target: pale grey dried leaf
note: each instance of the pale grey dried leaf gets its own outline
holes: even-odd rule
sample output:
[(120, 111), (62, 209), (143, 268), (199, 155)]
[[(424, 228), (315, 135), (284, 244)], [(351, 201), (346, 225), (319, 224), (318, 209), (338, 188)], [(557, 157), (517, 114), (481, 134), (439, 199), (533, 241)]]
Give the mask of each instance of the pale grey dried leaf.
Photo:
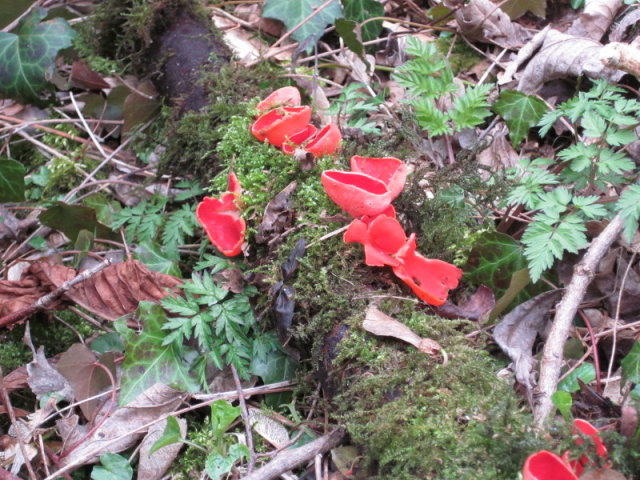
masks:
[(549, 321), (546, 315), (559, 299), (564, 290), (552, 290), (541, 294), (519, 305), (508, 314), (495, 326), (493, 334), (495, 341), (514, 363), (516, 379), (530, 391), (535, 384), (533, 371), (534, 361), (532, 349), (537, 335), (543, 336)]
[(65, 377), (58, 372), (55, 368), (50, 365), (44, 354), (44, 347), (40, 346), (37, 352), (34, 356), (34, 360), (27, 365), (28, 379), (29, 387), (39, 400), (45, 395), (54, 393), (60, 399), (70, 401), (74, 398), (73, 389)]
[(598, 41), (602, 39), (604, 35), (609, 28), (622, 4), (622, 0), (586, 0), (584, 10), (568, 29), (566, 33), (573, 36), (587, 38)]
[(493, 43), (504, 48), (514, 49), (522, 47), (531, 37), (527, 30), (511, 20), (507, 14), (494, 3), (489, 0), (473, 0), (466, 4), (463, 0), (445, 0), (444, 5), (454, 11), (455, 17), (460, 29), (466, 38), (470, 40)]
[(290, 440), (288, 431), (280, 422), (262, 413), (261, 409), (251, 408), (248, 411), (249, 420), (252, 427), (259, 435), (276, 448), (282, 448), (288, 444)]
[[(94, 420), (94, 425), (99, 424), (103, 419), (103, 415), (110, 416), (76, 448), (68, 455), (61, 460), (61, 466), (95, 463), (103, 453), (118, 453), (132, 447), (147, 432), (151, 422), (175, 410), (182, 400), (184, 394), (165, 385), (158, 383), (143, 392), (127, 405), (113, 409), (110, 401), (105, 404)], [(62, 436), (63, 440), (75, 434), (73, 430), (68, 430)]]
[[(151, 455), (148, 454), (156, 441), (161, 438), (165, 429), (167, 423), (166, 419), (161, 422), (156, 423), (151, 427), (141, 443), (137, 480), (159, 480), (165, 473), (173, 463), (183, 445), (181, 441), (160, 448)], [(187, 423), (185, 419), (177, 418), (181, 436), (185, 438), (187, 431)]]

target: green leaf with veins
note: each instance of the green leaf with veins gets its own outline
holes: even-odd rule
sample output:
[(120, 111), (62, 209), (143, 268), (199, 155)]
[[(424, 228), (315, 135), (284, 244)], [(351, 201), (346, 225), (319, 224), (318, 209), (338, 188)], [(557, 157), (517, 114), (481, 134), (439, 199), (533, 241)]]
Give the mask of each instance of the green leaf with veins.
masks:
[[(325, 3), (323, 0), (266, 0), (263, 9), (263, 16), (267, 18), (272, 18), (282, 21), (285, 25), (288, 31), (297, 26), (317, 9)], [(311, 39), (311, 42), (307, 47), (308, 52), (322, 35), (326, 26), (332, 25), (336, 19), (343, 16), (342, 7), (339, 1), (335, 0), (305, 22), (292, 34), (292, 38), (300, 43)]]
[(50, 85), (48, 81), (54, 70), (56, 57), (59, 51), (70, 46), (75, 33), (64, 19), (58, 18), (41, 22), (47, 15), (47, 9), (36, 8), (24, 19), (18, 29), (17, 34), (4, 32), (0, 32), (0, 96), (10, 97), (19, 100), (29, 102), (38, 102), (40, 93)]
[[(384, 7), (378, 0), (343, 0), (345, 18), (360, 23), (370, 18), (379, 17), (384, 16)], [(382, 30), (382, 20), (376, 20), (365, 24), (361, 29), (361, 40), (365, 42), (376, 39)]]
[(194, 356), (193, 351), (186, 347), (179, 348), (173, 343), (163, 346), (163, 341), (167, 333), (162, 330), (162, 326), (167, 320), (166, 312), (158, 305), (150, 302), (141, 302), (135, 315), (144, 326), (142, 331), (137, 334), (126, 326), (126, 320), (120, 319), (114, 323), (115, 330), (123, 337), (125, 345), (125, 357), (122, 367), (123, 371), (120, 397), (119, 401), (122, 406), (129, 403), (138, 395), (158, 382), (177, 389), (192, 392), (199, 390), (199, 383), (191, 376), (191, 364)]
[(638, 384), (640, 383), (640, 342), (636, 341), (630, 351), (621, 362), (623, 378), (626, 381)]
[(500, 94), (492, 109), (502, 117), (508, 125), (512, 145), (515, 147), (526, 137), (531, 127), (537, 124), (548, 109), (544, 102), (537, 97), (528, 95), (518, 91), (508, 90), (504, 90)]
[(0, 159), (0, 203), (11, 202), (21, 202), (25, 200), (24, 194), (25, 188), (24, 178), (26, 171), (23, 165), (17, 161), (6, 159)]

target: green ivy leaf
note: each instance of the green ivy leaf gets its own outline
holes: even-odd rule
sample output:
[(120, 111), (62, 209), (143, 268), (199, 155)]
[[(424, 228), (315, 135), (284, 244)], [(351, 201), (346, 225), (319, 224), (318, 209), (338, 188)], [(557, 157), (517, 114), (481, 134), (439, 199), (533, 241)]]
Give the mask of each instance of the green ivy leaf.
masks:
[[(288, 31), (294, 28), (325, 2), (322, 0), (266, 0), (263, 9), (263, 16), (269, 18), (277, 19), (284, 23)], [(338, 0), (336, 0), (330, 4), (303, 24), (292, 34), (292, 38), (298, 42), (311, 41), (307, 49), (309, 50), (317, 41), (321, 37), (325, 27), (334, 24), (335, 20), (343, 16), (342, 6)]]
[(86, 230), (92, 233), (97, 238), (112, 240), (118, 240), (119, 236), (105, 225), (99, 222), (97, 219), (96, 211), (90, 207), (71, 205), (66, 204), (62, 202), (58, 202), (55, 206), (49, 208), (40, 214), (39, 219), (43, 224), (51, 228), (62, 231), (73, 243), (75, 243), (81, 231)]
[(17, 34), (12, 33), (0, 32), (0, 96), (7, 96), (18, 100), (30, 102), (38, 102), (40, 93), (50, 85), (48, 81), (55, 68), (55, 60), (59, 50), (70, 46), (75, 33), (64, 19), (58, 18), (41, 22), (47, 15), (47, 9), (36, 8), (22, 21)]
[(161, 383), (185, 391), (193, 392), (199, 390), (199, 383), (191, 376), (191, 363), (188, 359), (192, 356), (186, 346), (181, 349), (172, 344), (162, 345), (166, 334), (161, 327), (167, 319), (166, 314), (159, 305), (149, 302), (141, 302), (137, 312), (136, 316), (144, 326), (142, 332), (137, 334), (126, 326), (126, 322), (122, 319), (115, 322), (114, 326), (116, 330), (123, 338), (125, 345), (125, 357), (122, 367), (123, 371), (121, 389), (119, 401), (122, 406), (131, 402), (136, 396), (157, 383)]
[(24, 178), (26, 171), (22, 164), (16, 161), (7, 159), (0, 159), (0, 203), (11, 202), (21, 202), (25, 200), (24, 194), (25, 188)]
[(212, 480), (217, 480), (224, 474), (228, 473), (231, 469), (236, 461), (243, 457), (248, 457), (249, 453), (248, 449), (245, 445), (235, 444), (229, 448), (228, 455), (224, 456), (217, 453), (213, 453), (208, 456), (205, 462), (205, 466), (207, 473)]
[(172, 416), (168, 416), (166, 420), (166, 424), (165, 429), (162, 435), (153, 445), (149, 452), (149, 456), (153, 455), (154, 452), (165, 446), (180, 442), (183, 440), (182, 435), (180, 431), (180, 426), (176, 418)]
[[(345, 18), (360, 23), (370, 18), (384, 16), (384, 7), (378, 0), (343, 0)], [(376, 39), (382, 30), (382, 20), (376, 20), (365, 24), (361, 29), (361, 40), (364, 42)]]
[(560, 390), (555, 392), (551, 397), (552, 402), (558, 409), (562, 415), (565, 420), (569, 422), (571, 420), (571, 416), (572, 398), (570, 392)]
[(595, 367), (590, 363), (583, 363), (577, 368), (563, 379), (558, 385), (558, 390), (572, 393), (578, 391), (580, 388), (579, 380), (586, 384), (591, 382), (596, 379)]
[(107, 453), (100, 456), (101, 466), (95, 466), (91, 473), (91, 479), (96, 480), (130, 480), (133, 476), (133, 469), (126, 458), (120, 455), (111, 453)]
[(337, 19), (335, 25), (337, 34), (341, 37), (348, 48), (362, 59), (364, 59), (364, 47), (362, 43), (358, 38), (355, 32), (356, 22), (352, 20), (342, 19)]
[(635, 342), (631, 350), (625, 357), (621, 362), (622, 368), (623, 377), (626, 381), (630, 381), (633, 383), (640, 384), (640, 342)]
[(144, 263), (150, 270), (166, 274), (172, 275), (181, 279), (182, 274), (175, 261), (172, 260), (167, 254), (163, 252), (157, 244), (153, 242), (144, 242), (135, 247), (135, 258)]
[(507, 90), (502, 91), (493, 107), (494, 111), (503, 117), (509, 129), (512, 144), (515, 148), (526, 136), (530, 128), (538, 123), (544, 114), (548, 109), (544, 102), (535, 96), (525, 94), (519, 91)]

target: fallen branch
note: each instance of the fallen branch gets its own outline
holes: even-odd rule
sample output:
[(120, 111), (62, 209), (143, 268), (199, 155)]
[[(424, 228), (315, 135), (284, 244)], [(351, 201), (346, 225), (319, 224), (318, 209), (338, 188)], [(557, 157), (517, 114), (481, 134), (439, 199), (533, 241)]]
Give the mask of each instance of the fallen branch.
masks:
[(10, 325), (30, 316), (40, 310), (46, 309), (52, 304), (61, 296), (76, 285), (88, 279), (102, 270), (111, 264), (111, 260), (107, 258), (104, 262), (100, 263), (93, 267), (82, 272), (72, 279), (64, 283), (59, 287), (51, 292), (39, 298), (36, 302), (29, 306), (0, 318), (0, 327)]
[(574, 273), (563, 297), (557, 307), (555, 316), (546, 342), (544, 347), (538, 384), (535, 390), (534, 422), (540, 427), (545, 427), (553, 413), (555, 409), (550, 397), (556, 390), (563, 360), (563, 350), (571, 325), (589, 284), (595, 275), (599, 263), (623, 229), (622, 217), (618, 213), (598, 237), (594, 239), (584, 257), (574, 268)]
[(311, 460), (319, 453), (324, 453), (334, 448), (340, 444), (345, 435), (345, 429), (341, 427), (301, 447), (282, 451), (277, 455), (266, 465), (242, 478), (242, 480), (270, 480), (278, 478), (282, 474)]

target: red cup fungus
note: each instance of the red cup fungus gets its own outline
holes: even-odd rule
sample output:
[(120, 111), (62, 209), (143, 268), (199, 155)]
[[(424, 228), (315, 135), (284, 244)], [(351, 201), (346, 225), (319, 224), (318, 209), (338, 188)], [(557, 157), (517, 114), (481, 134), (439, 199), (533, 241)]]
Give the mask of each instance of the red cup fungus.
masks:
[(449, 290), (456, 288), (462, 275), (462, 271), (454, 265), (435, 259), (429, 259), (416, 252), (416, 245), (415, 234), (412, 234), (405, 245), (396, 255), (401, 261), (400, 265), (393, 268), (395, 275), (406, 283), (420, 299), (432, 305), (439, 306), (446, 302)]
[(321, 129), (305, 146), (304, 149), (317, 157), (334, 154), (338, 150), (342, 137), (339, 128), (334, 124), (328, 124)]
[(397, 220), (394, 213), (393, 217), (382, 214), (372, 218), (368, 217), (353, 220), (345, 232), (343, 239), (347, 243), (357, 242), (364, 245), (365, 257), (365, 264), (369, 266), (399, 266), (401, 261), (395, 256), (407, 242), (407, 237), (402, 227)]
[(392, 194), (393, 198), (397, 197), (404, 187), (407, 175), (407, 169), (406, 165), (402, 160), (392, 157), (375, 158), (371, 157), (356, 156), (352, 157), (350, 163), (352, 171), (368, 175), (383, 182)]
[(379, 214), (389, 206), (394, 197), (382, 181), (361, 173), (332, 170), (322, 172), (321, 181), (326, 193), (335, 203), (352, 216), (357, 217), (366, 215), (371, 216)]
[(307, 106), (299, 107), (284, 107), (271, 110), (259, 117), (252, 126), (251, 131), (254, 136), (260, 141), (266, 140), (271, 144), (279, 148), (291, 136), (304, 129), (309, 122), (311, 117), (311, 107)]
[(316, 134), (318, 130), (314, 125), (308, 124), (305, 128), (289, 137), (287, 142), (282, 145), (282, 152), (288, 155), (292, 155), (295, 151), (296, 147), (302, 145)]
[(299, 91), (296, 87), (288, 86), (276, 90), (269, 95), (267, 97), (257, 104), (256, 109), (260, 112), (265, 112), (272, 109), (280, 107), (295, 107), (301, 105), (301, 96)]
[(523, 480), (578, 480), (578, 478), (567, 464), (557, 454), (544, 450), (531, 454), (526, 460), (523, 469)]
[(220, 198), (206, 197), (198, 205), (196, 209), (196, 216), (198, 221), (203, 227), (213, 245), (222, 253), (227, 256), (235, 256), (241, 253), (245, 237), (246, 225), (244, 220), (240, 215), (240, 210), (238, 206), (238, 199), (241, 187), (235, 174), (230, 173), (228, 179), (228, 192), (221, 194)]

